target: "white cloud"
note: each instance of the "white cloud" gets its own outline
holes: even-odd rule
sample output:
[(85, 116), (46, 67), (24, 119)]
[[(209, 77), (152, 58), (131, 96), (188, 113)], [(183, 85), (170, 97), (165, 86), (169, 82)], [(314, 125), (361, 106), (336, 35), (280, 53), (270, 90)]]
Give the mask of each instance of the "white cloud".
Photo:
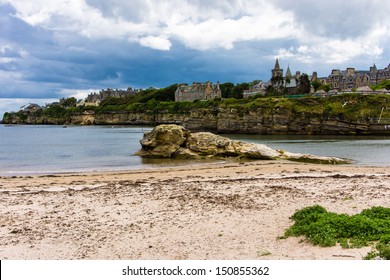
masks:
[(337, 40), (331, 40), (318, 45), (313, 45), (313, 47), (309, 48), (303, 53), (296, 49), (293, 50), (279, 49), (277, 56), (292, 61), (299, 61), (305, 63), (316, 63), (338, 65), (349, 63), (353, 66), (355, 57), (362, 56), (372, 58), (366, 62), (372, 62), (382, 54), (383, 49), (375, 46), (367, 47), (363, 44), (361, 42), (349, 40), (345, 41)]
[(290, 61), (294, 61), (309, 64), (314, 64), (343, 65), (348, 64), (350, 67), (356, 65), (356, 60), (363, 57), (366, 63), (371, 63), (379, 59), (384, 52), (390, 36), (390, 30), (388, 27), (378, 26), (373, 26), (375, 27), (373, 32), (363, 34), (360, 36), (344, 38), (334, 38), (324, 37), (313, 34), (306, 30), (297, 37), (297, 45), (289, 48), (279, 48), (276, 52), (276, 56)]
[(300, 53), (304, 53), (302, 54), (308, 53), (309, 49), (308, 46), (304, 45), (300, 46), (297, 48), (297, 51)]
[[(138, 40), (141, 45), (162, 50), (169, 50), (171, 46), (170, 39), (172, 37), (181, 42), (190, 48), (203, 50), (215, 48), (222, 48), (231, 49), (235, 42), (254, 40), (264, 40), (292, 36), (295, 27), (292, 15), (289, 11), (283, 11), (275, 7), (268, 1), (227, 1), (221, 2), (196, 0), (178, 1), (178, 0), (166, 2), (151, 0), (141, 5), (139, 10), (134, 11), (134, 6), (125, 1), (115, 0), (112, 5), (96, 0), (91, 0), (87, 2), (83, 0), (53, 0), (49, 2), (45, 0), (38, 0), (33, 2), (25, 0), (13, 0), (9, 3), (14, 6), (17, 11), (16, 16), (33, 26), (39, 26), (57, 32), (74, 32), (91, 39), (107, 38), (112, 39), (130, 38), (131, 41)], [(134, 15), (135, 20), (125, 16), (127, 9), (133, 9), (128, 12)]]
[(292, 58), (296, 56), (295, 51), (296, 50), (292, 47), (288, 48), (290, 49), (282, 48), (278, 49), (277, 53), (276, 58), (286, 59), (287, 58)]
[(170, 50), (172, 44), (171, 43), (167, 38), (155, 36), (148, 36), (140, 39), (139, 42), (142, 46), (149, 47), (153, 49), (159, 50), (166, 51)]
[[(173, 44), (180, 44), (189, 49), (203, 51), (206, 55), (208, 50), (224, 49), (233, 52), (236, 46), (250, 45), (255, 50), (249, 53), (268, 58), (277, 56), (292, 64), (333, 65), (349, 64), (354, 67), (356, 61), (365, 59), (369, 63), (382, 58), (389, 53), (388, 49), (390, 34), (390, 2), (386, 0), (356, 0), (354, 4), (332, 0), (323, 1), (301, 0), (292, 1), (278, 0), (232, 0), (220, 1), (198, 0), (172, 0), (168, 1), (152, 0), (114, 0), (110, 1), (102, 0), (0, 0), (0, 3), (8, 3), (16, 9), (15, 16), (31, 25), (53, 32), (53, 41), (66, 41), (63, 45), (72, 40), (75, 46), (70, 46), (76, 50), (83, 50), (82, 42), (88, 41), (92, 47), (95, 41), (100, 44), (104, 43), (115, 45), (117, 41), (135, 43), (148, 48), (164, 51), (174, 51)], [(3, 55), (0, 59), (0, 63), (12, 62), (12, 57)], [(241, 57), (238, 61), (250, 60)], [(26, 51), (21, 57), (29, 56)]]
[(5, 64), (15, 61), (15, 60), (14, 58), (6, 57), (0, 57), (0, 64)]
[[(256, 16), (244, 16), (238, 19), (210, 19), (196, 24), (191, 22), (171, 27), (168, 32), (174, 37), (183, 42), (187, 47), (195, 49), (204, 50), (216, 48), (221, 48), (230, 49), (234, 47), (234, 43), (243, 41), (262, 40), (267, 40), (292, 37), (294, 26), (291, 16), (287, 13), (281, 13), (279, 14), (275, 11), (271, 10), (269, 14), (266, 10), (264, 13), (256, 13)], [(277, 19), (275, 22), (271, 18)], [(284, 23), (282, 26), (280, 22)]]
[[(304, 62), (312, 62), (317, 59), (324, 59), (328, 63), (347, 61), (359, 56), (380, 56), (387, 41), (390, 21), (386, 15), (390, 10), (390, 3), (386, 0), (359, 0), (353, 5), (332, 0), (315, 2), (307, 0), (288, 1), (250, 0), (211, 1), (201, 0), (181, 0), (161, 1), (157, 0), (141, 1), (114, 0), (109, 2), (101, 0), (25, 0), (1, 0), (10, 3), (16, 10), (16, 16), (33, 26), (39, 26), (60, 34), (64, 32), (76, 33), (90, 39), (128, 40), (149, 48), (166, 51), (171, 50), (172, 41), (180, 42), (190, 49), (205, 50), (221, 48), (232, 49), (238, 42), (255, 41), (261, 42), (282, 39), (294, 40), (294, 51), (284, 47), (276, 46), (278, 56), (292, 58)], [(379, 11), (373, 17), (365, 18), (367, 12)]]

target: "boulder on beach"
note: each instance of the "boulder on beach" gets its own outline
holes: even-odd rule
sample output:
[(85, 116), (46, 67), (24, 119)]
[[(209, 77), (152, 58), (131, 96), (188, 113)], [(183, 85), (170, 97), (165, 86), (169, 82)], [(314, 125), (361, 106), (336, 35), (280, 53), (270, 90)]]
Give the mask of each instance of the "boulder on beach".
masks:
[(193, 133), (181, 126), (177, 125), (158, 125), (151, 132), (145, 133), (143, 139), (140, 141), (142, 148), (134, 154), (146, 158), (164, 158), (187, 159), (217, 158), (228, 157), (232, 157), (254, 159), (267, 159), (269, 160), (282, 159), (297, 161), (317, 163), (340, 164), (349, 163), (348, 160), (338, 158), (317, 156), (312, 155), (291, 153), (284, 151), (279, 151), (262, 144), (249, 143), (230, 139), (222, 136), (207, 132), (201, 132)]
[(140, 142), (142, 149), (135, 154), (143, 157), (156, 158), (171, 158), (174, 153), (178, 151), (181, 146), (183, 146), (188, 137), (190, 132), (182, 127), (177, 125), (159, 125), (150, 132), (149, 133), (145, 133), (143, 138)]

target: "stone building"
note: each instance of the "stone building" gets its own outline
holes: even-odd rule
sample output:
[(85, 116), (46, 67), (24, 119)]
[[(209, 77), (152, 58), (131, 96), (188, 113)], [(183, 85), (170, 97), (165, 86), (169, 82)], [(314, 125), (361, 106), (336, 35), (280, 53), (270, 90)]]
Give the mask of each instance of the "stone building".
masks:
[(32, 113), (37, 111), (43, 108), (37, 104), (33, 103), (29, 103), (25, 105), (21, 107), (20, 106), (20, 110), (26, 112), (30, 112)]
[[(350, 67), (344, 70), (334, 69), (332, 70), (330, 75), (326, 77), (318, 77), (317, 72), (314, 72), (309, 78), (311, 82), (317, 80), (324, 84), (328, 84), (332, 90), (337, 90), (337, 92), (350, 91), (363, 87), (369, 87), (377, 84), (383, 80), (390, 79), (390, 64), (383, 69), (377, 69), (375, 64), (368, 70), (357, 70), (354, 68)], [(283, 89), (287, 93), (293, 93), (298, 85), (298, 80), (301, 74), (298, 70), (294, 76), (291, 73), (290, 67), (287, 68), (286, 75), (284, 76), (283, 70), (280, 66), (278, 59), (276, 59), (274, 68), (271, 70), (272, 74), (272, 78), (266, 85), (271, 85), (275, 88)]]
[(215, 85), (210, 82), (203, 83), (195, 82), (191, 85), (183, 84), (179, 85), (175, 93), (175, 102), (185, 101), (206, 100), (217, 98), (221, 98), (221, 94), (220, 85), (218, 81)]
[(266, 88), (265, 84), (261, 81), (259, 81), (259, 82), (251, 86), (250, 86), (248, 90), (244, 90), (243, 92), (243, 96), (244, 98), (248, 98), (252, 96), (259, 95), (265, 95), (266, 93)]
[(99, 91), (99, 93), (90, 93), (85, 100), (86, 103), (95, 103), (99, 101), (102, 101), (110, 97), (119, 98), (125, 98), (136, 94), (137, 92), (131, 88), (125, 89), (127, 90), (117, 89), (113, 89), (107, 88), (109, 89)]
[(355, 68), (348, 68), (345, 70), (333, 69), (330, 75), (326, 78), (326, 83), (329, 84), (332, 89), (336, 89), (339, 91), (346, 91), (366, 86), (372, 86), (377, 84), (381, 81), (386, 79), (390, 79), (390, 65), (383, 69), (378, 70), (375, 64), (368, 70), (355, 70)]

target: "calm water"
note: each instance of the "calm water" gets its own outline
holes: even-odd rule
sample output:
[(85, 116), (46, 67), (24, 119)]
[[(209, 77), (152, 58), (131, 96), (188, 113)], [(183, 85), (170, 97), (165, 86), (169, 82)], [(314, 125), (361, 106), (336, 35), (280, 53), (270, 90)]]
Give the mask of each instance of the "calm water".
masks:
[[(133, 169), (153, 167), (163, 164), (177, 164), (177, 162), (169, 161), (158, 161), (144, 160), (132, 154), (141, 148), (139, 142), (145, 131), (150, 131), (152, 127), (89, 126), (91, 127), (71, 126), (65, 128), (61, 126), (8, 126), (0, 125), (0, 175), (35, 174), (80, 171), (95, 171)], [(390, 137), (351, 138), (339, 137), (273, 136), (226, 135), (230, 138), (266, 144), (273, 148), (296, 152), (335, 156), (352, 159), (358, 164), (390, 166)]]
[(9, 175), (35, 173), (49, 173), (79, 171), (108, 170), (114, 170), (134, 168), (138, 168), (144, 164), (142, 159), (131, 155), (140, 148), (139, 140), (142, 139), (144, 131), (148, 131), (152, 128), (142, 127), (105, 127), (93, 126), (89, 127), (73, 126), (69, 126), (65, 128), (61, 126), (6, 126), (0, 125), (0, 175), (8, 174)]

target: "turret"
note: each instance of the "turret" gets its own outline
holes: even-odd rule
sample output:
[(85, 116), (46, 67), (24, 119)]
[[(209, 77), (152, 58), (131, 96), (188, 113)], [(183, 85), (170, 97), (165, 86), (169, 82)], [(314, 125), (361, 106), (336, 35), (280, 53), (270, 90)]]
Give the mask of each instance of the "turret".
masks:
[(376, 73), (377, 72), (377, 68), (375, 64), (374, 62), (374, 64), (371, 68), (370, 66), (370, 72), (372, 73)]

